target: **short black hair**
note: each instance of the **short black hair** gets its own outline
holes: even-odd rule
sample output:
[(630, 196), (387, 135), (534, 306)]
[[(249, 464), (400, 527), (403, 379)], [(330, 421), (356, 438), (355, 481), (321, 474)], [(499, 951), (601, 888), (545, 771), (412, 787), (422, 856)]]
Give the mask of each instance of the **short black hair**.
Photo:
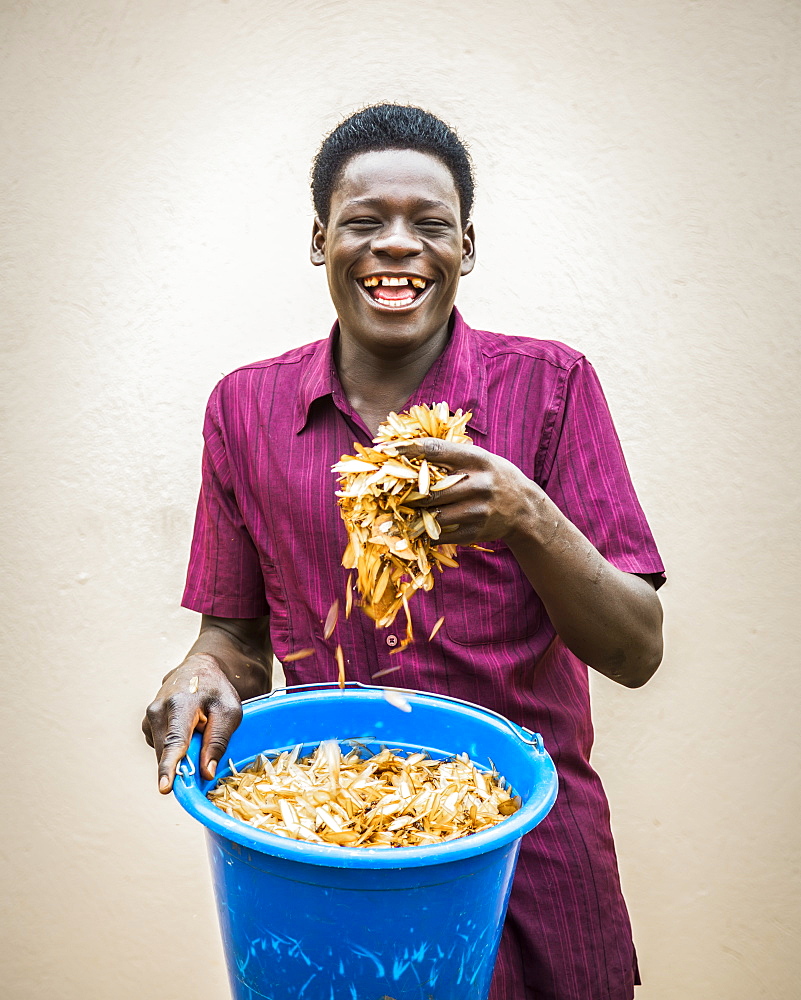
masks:
[(410, 149), (436, 156), (450, 170), (459, 196), (462, 227), (466, 225), (472, 209), (474, 193), (474, 176), (468, 148), (451, 127), (431, 113), (419, 107), (396, 104), (376, 104), (361, 109), (344, 120), (326, 136), (313, 161), (311, 183), (314, 208), (324, 225), (328, 223), (332, 192), (346, 163), (355, 155), (372, 151), (391, 149)]

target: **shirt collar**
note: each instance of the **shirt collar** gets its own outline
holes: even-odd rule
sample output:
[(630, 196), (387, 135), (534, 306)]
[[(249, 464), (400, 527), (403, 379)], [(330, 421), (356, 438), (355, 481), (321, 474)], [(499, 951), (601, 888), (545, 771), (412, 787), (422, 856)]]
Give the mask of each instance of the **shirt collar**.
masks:
[[(486, 372), (475, 331), (466, 324), (458, 310), (453, 309), (453, 329), (448, 345), (429, 370), (418, 389), (411, 398), (408, 405), (446, 401), (453, 411), (460, 408), (473, 414), (469, 427), (480, 433), (486, 433)], [(333, 358), (334, 347), (339, 331), (338, 321), (333, 326), (327, 339), (316, 344), (311, 352), (297, 397), (294, 431), (299, 433), (307, 423), (311, 406), (316, 399), (329, 395), (340, 409), (347, 405)]]
[(307, 423), (311, 406), (319, 398), (329, 395), (340, 396), (342, 392), (333, 357), (334, 346), (338, 336), (339, 325), (336, 321), (331, 329), (328, 338), (315, 344), (308, 355), (309, 360), (303, 373), (296, 401), (296, 408), (294, 430), (296, 434), (301, 432)]

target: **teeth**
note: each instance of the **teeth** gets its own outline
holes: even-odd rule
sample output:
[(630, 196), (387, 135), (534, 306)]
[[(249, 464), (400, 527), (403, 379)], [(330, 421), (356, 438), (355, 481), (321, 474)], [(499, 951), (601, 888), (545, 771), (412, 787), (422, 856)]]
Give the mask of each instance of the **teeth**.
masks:
[(382, 301), (382, 305), (385, 307), (394, 308), (404, 308), (410, 305), (415, 301), (413, 297), (410, 297), (399, 300)]
[(423, 290), (427, 285), (427, 280), (422, 278), (414, 277), (410, 279), (406, 277), (372, 276), (363, 279), (363, 286), (366, 288), (376, 287), (380, 284), (385, 287), (390, 287), (407, 286), (410, 282), (415, 288)]

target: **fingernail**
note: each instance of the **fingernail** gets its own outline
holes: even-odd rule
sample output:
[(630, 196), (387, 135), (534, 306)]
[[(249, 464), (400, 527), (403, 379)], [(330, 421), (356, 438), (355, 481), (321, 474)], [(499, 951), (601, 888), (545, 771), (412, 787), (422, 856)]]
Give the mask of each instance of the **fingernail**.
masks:
[(212, 778), (215, 776), (218, 763), (216, 760), (211, 760), (208, 765), (208, 772)]
[(162, 793), (167, 791), (169, 787), (169, 779), (167, 775), (163, 775), (159, 780), (159, 789)]

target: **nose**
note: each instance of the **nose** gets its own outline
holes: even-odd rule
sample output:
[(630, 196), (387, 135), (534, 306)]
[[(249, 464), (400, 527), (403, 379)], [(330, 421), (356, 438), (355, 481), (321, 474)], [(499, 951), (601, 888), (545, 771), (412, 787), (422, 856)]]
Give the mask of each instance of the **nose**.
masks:
[(384, 227), (375, 236), (371, 242), (371, 249), (374, 254), (382, 256), (387, 256), (393, 259), (401, 259), (419, 254), (423, 249), (423, 244), (412, 228), (403, 220), (398, 219)]

